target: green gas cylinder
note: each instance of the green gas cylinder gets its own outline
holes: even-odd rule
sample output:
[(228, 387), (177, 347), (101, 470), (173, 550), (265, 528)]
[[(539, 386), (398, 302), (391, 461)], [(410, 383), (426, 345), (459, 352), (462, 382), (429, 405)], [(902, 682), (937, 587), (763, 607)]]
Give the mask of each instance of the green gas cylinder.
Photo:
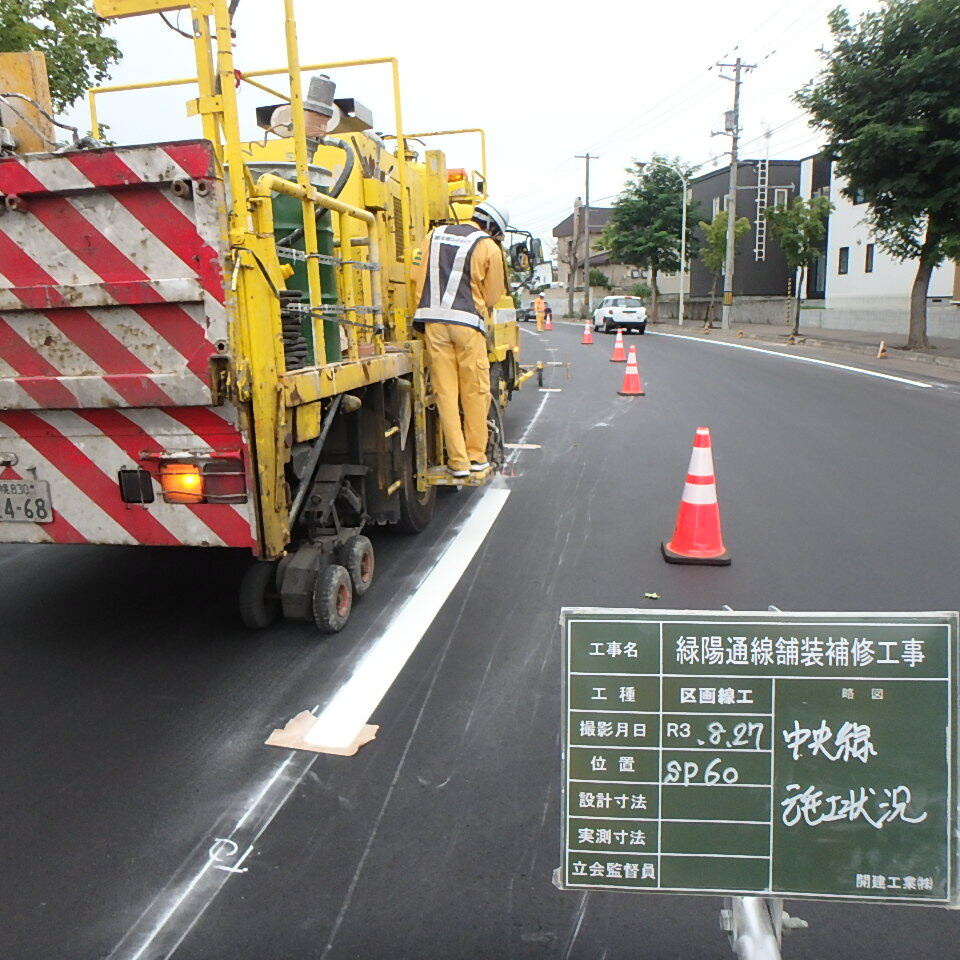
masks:
[[(312, 323), (305, 314), (300, 332), (307, 344), (307, 365), (342, 360), (340, 344), (340, 326), (336, 315), (323, 318), (325, 357), (318, 361), (316, 357)], [(301, 200), (282, 194), (272, 194), (272, 206), (275, 239), (279, 242), (303, 226), (302, 205)], [(334, 257), (334, 236), (330, 211), (324, 211), (316, 218), (318, 251), (322, 257)], [(336, 305), (340, 302), (337, 287), (336, 271), (332, 264), (320, 262), (319, 267), (323, 305)], [(285, 179), (296, 180), (295, 164), (290, 163), (248, 163), (254, 178), (264, 173), (272, 173)], [(289, 261), (294, 273), (286, 280), (287, 290), (300, 290), (306, 302), (309, 291), (306, 262), (302, 260)], [(320, 193), (328, 193), (330, 172), (321, 167), (310, 166), (311, 181)], [(286, 246), (302, 251), (306, 248), (302, 235), (297, 241), (286, 242)]]

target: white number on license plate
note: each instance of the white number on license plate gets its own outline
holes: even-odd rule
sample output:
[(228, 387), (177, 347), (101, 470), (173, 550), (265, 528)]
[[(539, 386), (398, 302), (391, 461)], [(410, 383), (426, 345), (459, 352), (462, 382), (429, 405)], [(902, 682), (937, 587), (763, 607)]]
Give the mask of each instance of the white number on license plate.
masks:
[(49, 483), (42, 481), (34, 481), (8, 480), (0, 482), (0, 522), (22, 522), (49, 523), (54, 519), (49, 490)]

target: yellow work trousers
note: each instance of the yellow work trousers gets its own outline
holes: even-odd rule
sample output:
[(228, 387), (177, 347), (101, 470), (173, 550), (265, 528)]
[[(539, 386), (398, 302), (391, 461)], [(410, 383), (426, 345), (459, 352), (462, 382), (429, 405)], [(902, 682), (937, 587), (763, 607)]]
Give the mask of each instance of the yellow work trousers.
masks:
[(536, 312), (536, 329), (542, 332), (545, 315), (545, 313), (540, 312)]
[[(487, 458), (487, 419), (491, 400), (489, 363), (485, 335), (477, 329), (461, 324), (426, 322), (425, 327), (426, 356), (445, 441), (450, 469), (468, 470), (471, 462), (485, 462)], [(462, 425), (460, 414), (461, 406), (463, 413)]]

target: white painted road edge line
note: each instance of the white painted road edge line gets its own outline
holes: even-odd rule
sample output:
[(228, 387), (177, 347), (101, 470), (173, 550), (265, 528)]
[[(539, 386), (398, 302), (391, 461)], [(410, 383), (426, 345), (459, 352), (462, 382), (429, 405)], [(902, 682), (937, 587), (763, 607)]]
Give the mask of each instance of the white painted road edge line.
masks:
[(711, 340), (698, 337), (648, 330), (647, 332), (656, 336), (688, 340), (699, 343), (741, 349), (796, 361), (815, 364), (886, 380), (927, 389), (933, 388), (933, 384), (914, 380), (859, 367), (776, 351), (758, 347), (718, 340)]
[(345, 748), (353, 742), (389, 689), (465, 571), (493, 525), (511, 492), (507, 488), (489, 487), (471, 509), (460, 529), (453, 537), (419, 587), (404, 603), (379, 639), (373, 644), (349, 678), (340, 688), (304, 737), (305, 742), (333, 748)]

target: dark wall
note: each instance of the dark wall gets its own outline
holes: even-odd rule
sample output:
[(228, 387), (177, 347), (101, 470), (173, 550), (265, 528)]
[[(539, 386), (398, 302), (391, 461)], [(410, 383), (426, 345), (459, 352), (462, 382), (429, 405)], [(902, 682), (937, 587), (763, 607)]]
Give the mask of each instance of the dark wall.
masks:
[[(829, 218), (827, 218), (825, 234), (820, 245), (821, 257), (819, 264), (813, 264), (808, 272), (805, 294), (806, 299), (825, 299), (826, 276), (827, 272), (826, 255), (828, 247), (829, 225)], [(824, 195), (829, 196), (831, 177), (831, 162), (820, 155), (812, 159), (812, 175), (811, 190), (812, 196)]]
[[(746, 217), (751, 221), (751, 229), (743, 236), (737, 249), (734, 274), (734, 294), (749, 296), (780, 296), (786, 294), (790, 273), (782, 253), (768, 230), (765, 259), (759, 263), (755, 258), (757, 161), (744, 160), (740, 162), (738, 178), (737, 218)], [(725, 197), (729, 188), (729, 167), (695, 179), (691, 184), (692, 199), (698, 220), (712, 221), (714, 197)], [(775, 187), (789, 187), (788, 198), (792, 200), (798, 193), (800, 182), (800, 163), (796, 161), (783, 161), (771, 160), (769, 164), (769, 183), (768, 206), (773, 204)], [(713, 278), (698, 257), (691, 264), (691, 297), (709, 296)], [(722, 277), (717, 282), (718, 299), (722, 289)]]

